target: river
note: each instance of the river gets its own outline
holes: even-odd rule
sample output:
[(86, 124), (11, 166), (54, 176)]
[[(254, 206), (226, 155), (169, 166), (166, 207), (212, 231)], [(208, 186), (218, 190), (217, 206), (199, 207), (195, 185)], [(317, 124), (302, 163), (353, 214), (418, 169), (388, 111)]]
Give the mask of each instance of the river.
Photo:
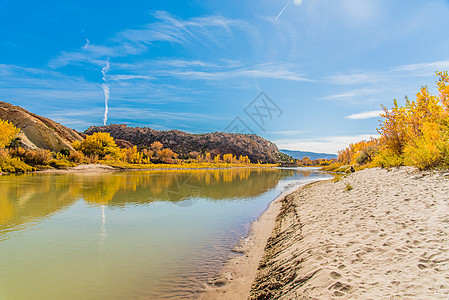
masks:
[(330, 177), (315, 170), (295, 169), (269, 169), (244, 168), (240, 169), (210, 170), (142, 171), (95, 174), (33, 174), (0, 176), (0, 300), (31, 299), (180, 299), (193, 297), (206, 281), (214, 276), (226, 260), (234, 254), (230, 250), (248, 231), (250, 225), (285, 188), (307, 182)]

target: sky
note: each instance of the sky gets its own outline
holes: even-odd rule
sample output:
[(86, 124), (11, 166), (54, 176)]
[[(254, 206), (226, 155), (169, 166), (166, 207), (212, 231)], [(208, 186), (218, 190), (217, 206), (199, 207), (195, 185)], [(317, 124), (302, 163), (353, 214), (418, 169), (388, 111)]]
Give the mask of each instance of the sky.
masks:
[(116, 124), (150, 127), (159, 130), (177, 129), (193, 133), (202, 133), (219, 131), (255, 133), (274, 142), (283, 149), (335, 153), (352, 142), (377, 136), (378, 116), (381, 106), (391, 107), (395, 98), (402, 104), (406, 95), (412, 99), (423, 84), (435, 93), (436, 70), (449, 70), (449, 0), (424, 1), (344, 0), (305, 0), (151, 1), (145, 0), (123, 1), (45, 1), (0, 0), (0, 100), (21, 106), (32, 112), (52, 119), (66, 126), (82, 131), (93, 125)]

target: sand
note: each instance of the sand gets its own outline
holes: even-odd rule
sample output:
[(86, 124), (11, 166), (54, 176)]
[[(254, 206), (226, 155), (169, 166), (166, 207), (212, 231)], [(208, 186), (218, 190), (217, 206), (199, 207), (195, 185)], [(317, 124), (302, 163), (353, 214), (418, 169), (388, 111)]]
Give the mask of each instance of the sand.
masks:
[[(449, 173), (424, 173), (408, 167), (388, 171), (384, 169), (368, 169), (354, 173), (337, 182), (323, 181), (305, 186), (290, 194), (276, 200), (254, 225), (250, 237), (241, 242), (243, 255), (228, 262), (224, 268), (221, 279), (207, 288), (200, 298), (205, 299), (324, 299), (338, 298), (349, 299), (448, 299), (449, 293)], [(352, 186), (351, 190), (346, 189), (348, 184)]]
[(281, 206), (281, 201), (289, 192), (284, 192), (272, 202), (262, 215), (251, 225), (250, 232), (248, 236), (240, 241), (240, 243), (234, 247), (233, 252), (243, 254), (233, 258), (225, 264), (219, 275), (217, 280), (212, 280), (199, 295), (197, 299), (246, 299), (250, 296), (251, 286), (255, 280), (260, 260), (264, 254), (264, 249), (268, 239), (274, 230), (276, 218), (279, 214)]
[(111, 172), (120, 170), (120, 169), (110, 166), (102, 164), (81, 164), (79, 165), (71, 168), (65, 169), (52, 169), (37, 171), (33, 173), (94, 173), (98, 173)]

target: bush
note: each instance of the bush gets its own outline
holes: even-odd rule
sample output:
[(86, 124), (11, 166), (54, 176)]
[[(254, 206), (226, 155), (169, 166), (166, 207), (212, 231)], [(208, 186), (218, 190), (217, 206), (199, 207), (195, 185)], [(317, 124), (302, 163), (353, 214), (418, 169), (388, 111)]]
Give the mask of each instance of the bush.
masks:
[(353, 188), (353, 186), (349, 183), (347, 183), (344, 190), (347, 192), (351, 191)]
[(381, 151), (380, 151), (374, 160), (374, 166), (385, 168), (397, 167), (402, 166), (404, 162), (402, 157), (391, 150), (386, 149)]
[(64, 156), (69, 156), (70, 154), (70, 150), (65, 148), (64, 148), (60, 150), (59, 153)]
[(10, 156), (19, 158), (24, 162), (29, 165), (34, 165), (32, 166), (41, 165), (48, 165), (50, 160), (52, 159), (52, 156), (50, 151), (42, 149), (31, 150), (29, 149), (17, 148), (10, 151)]
[(339, 163), (335, 163), (331, 164), (327, 166), (323, 166), (321, 169), (321, 170), (331, 172), (337, 172), (338, 170), (341, 166), (341, 164)]
[(11, 157), (6, 151), (2, 151), (0, 154), (0, 171), (11, 173), (29, 172), (35, 170), (34, 168), (28, 165), (18, 158), (16, 157)]
[(107, 154), (115, 158), (119, 157), (121, 153), (120, 148), (118, 148), (114, 140), (109, 133), (98, 132), (86, 137), (85, 141), (79, 142), (77, 141), (72, 144), (75, 150), (81, 151), (84, 155), (92, 157), (96, 156), (100, 159), (104, 158)]
[(427, 169), (434, 168), (440, 165), (442, 161), (442, 153), (440, 145), (442, 141), (439, 133), (438, 124), (427, 123), (423, 127), (422, 131), (422, 135), (418, 137), (414, 140), (406, 145), (404, 149), (404, 161), (406, 165), (416, 166), (418, 169), (423, 170)]
[(360, 152), (357, 156), (356, 158), (356, 162), (361, 165), (366, 163), (368, 161), (368, 157), (364, 152)]
[(8, 121), (5, 121), (0, 119), (0, 149), (4, 148), (7, 146), (9, 146), (19, 132), (20, 130), (13, 125), (13, 124)]
[(68, 157), (68, 160), (75, 163), (80, 164), (78, 163), (83, 163), (85, 161), (85, 157), (84, 157), (83, 153), (76, 151), (71, 151)]
[(68, 169), (68, 168), (76, 166), (77, 165), (73, 162), (69, 161), (65, 159), (52, 159), (49, 161), (49, 165), (55, 168), (60, 169)]

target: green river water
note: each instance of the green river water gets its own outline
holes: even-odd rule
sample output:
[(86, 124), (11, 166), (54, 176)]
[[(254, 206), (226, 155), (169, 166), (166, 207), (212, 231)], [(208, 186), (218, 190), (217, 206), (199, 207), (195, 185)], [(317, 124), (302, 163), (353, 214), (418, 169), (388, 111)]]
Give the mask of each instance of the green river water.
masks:
[(94, 174), (34, 174), (14, 176), (0, 176), (0, 300), (43, 299), (178, 299), (194, 297), (197, 291), (218, 272), (223, 263), (233, 255), (230, 250), (248, 231), (250, 223), (262, 213), (269, 203), (285, 189), (303, 183), (330, 177), (317, 171), (298, 169), (247, 169), (164, 171), (143, 171)]

